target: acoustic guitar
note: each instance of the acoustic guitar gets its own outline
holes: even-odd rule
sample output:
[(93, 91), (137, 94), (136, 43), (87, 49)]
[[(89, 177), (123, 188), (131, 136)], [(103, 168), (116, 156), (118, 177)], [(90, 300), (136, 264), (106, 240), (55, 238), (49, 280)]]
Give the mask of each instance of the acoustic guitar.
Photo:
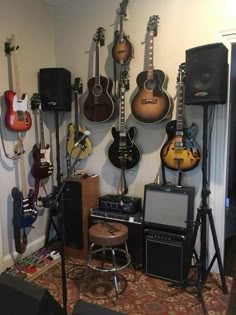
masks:
[(15, 247), (17, 252), (21, 254), (25, 252), (27, 245), (27, 236), (25, 230), (26, 227), (31, 227), (37, 218), (38, 214), (34, 204), (34, 192), (31, 188), (28, 193), (27, 191), (26, 176), (25, 171), (23, 147), (22, 142), (21, 144), (19, 140), (19, 150), (18, 154), (21, 155), (20, 162), (20, 171), (21, 187), (21, 191), (18, 187), (14, 187), (11, 192), (13, 200), (13, 221), (14, 233)]
[(19, 47), (16, 43), (16, 37), (13, 33), (9, 41), (5, 43), (5, 52), (10, 58), (11, 77), (13, 82), (12, 83), (12, 87), (15, 91), (11, 90), (5, 91), (4, 96), (7, 107), (5, 118), (5, 123), (8, 128), (13, 131), (20, 132), (26, 131), (30, 129), (32, 124), (31, 116), (27, 109), (28, 107), (28, 94), (22, 94), (20, 88), (20, 75), (18, 57), (18, 53)]
[(109, 120), (114, 117), (115, 113), (115, 107), (111, 93), (112, 92), (113, 84), (112, 80), (100, 75), (99, 64), (99, 48), (104, 45), (104, 29), (101, 27), (97, 29), (97, 31), (94, 40), (96, 44), (96, 70), (95, 77), (89, 79), (87, 84), (89, 93), (84, 103), (83, 108), (83, 113), (87, 120), (91, 121), (96, 123), (105, 122)]
[(164, 165), (168, 168), (175, 171), (188, 171), (194, 169), (198, 164), (200, 160), (200, 151), (197, 145), (194, 140), (194, 137), (197, 131), (197, 127), (194, 123), (189, 127), (185, 127), (184, 120), (184, 91), (185, 67), (184, 63), (179, 66), (177, 81), (177, 120), (173, 120), (166, 124), (166, 131), (168, 138), (166, 142), (162, 148), (160, 153), (161, 159)]
[(147, 123), (151, 124), (158, 123), (170, 117), (172, 113), (172, 106), (170, 98), (164, 88), (166, 77), (163, 71), (158, 69), (154, 69), (153, 61), (154, 51), (154, 38), (157, 34), (157, 25), (160, 18), (156, 15), (150, 17), (148, 23), (147, 28), (148, 48), (147, 57), (148, 65), (148, 69), (138, 74), (136, 81), (138, 86), (138, 91), (131, 101), (131, 109), (132, 113), (137, 120), (143, 123)]
[(68, 156), (71, 158), (76, 159), (76, 158), (83, 159), (87, 158), (91, 153), (92, 151), (92, 145), (90, 139), (86, 137), (84, 146), (83, 147), (79, 146), (76, 146), (76, 145), (83, 135), (87, 128), (81, 127), (80, 122), (80, 117), (78, 99), (80, 93), (82, 93), (82, 83), (80, 78), (75, 78), (73, 88), (74, 93), (75, 111), (75, 117), (74, 124), (72, 123), (68, 124), (67, 139), (66, 148)]
[(136, 127), (131, 127), (128, 131), (125, 124), (125, 92), (128, 86), (127, 77), (128, 73), (125, 70), (122, 74), (120, 85), (120, 113), (119, 126), (118, 128), (114, 127), (111, 130), (114, 140), (108, 150), (108, 156), (112, 164), (116, 167), (122, 169), (130, 169), (137, 165), (141, 157), (141, 152), (139, 148), (135, 143), (134, 140), (136, 133)]
[(123, 0), (120, 4), (120, 13), (119, 11), (120, 19), (120, 29), (115, 32), (115, 36), (114, 43), (112, 49), (112, 56), (116, 63), (120, 64), (124, 64), (129, 62), (132, 59), (133, 55), (133, 46), (129, 40), (123, 29), (123, 24), (124, 20), (127, 15), (127, 10), (128, 0)]

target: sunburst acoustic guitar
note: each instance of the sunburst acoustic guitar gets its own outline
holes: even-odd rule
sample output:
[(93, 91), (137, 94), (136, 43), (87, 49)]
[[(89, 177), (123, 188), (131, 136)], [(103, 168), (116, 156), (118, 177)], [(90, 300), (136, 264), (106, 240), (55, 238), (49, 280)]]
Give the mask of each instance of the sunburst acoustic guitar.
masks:
[(166, 75), (162, 70), (158, 69), (154, 69), (153, 61), (154, 53), (154, 38), (157, 34), (157, 26), (159, 17), (156, 15), (150, 17), (148, 23), (147, 27), (148, 49), (147, 57), (148, 65), (148, 69), (138, 74), (137, 79), (138, 91), (133, 98), (131, 102), (131, 109), (132, 113), (137, 120), (143, 123), (147, 123), (151, 124), (158, 123), (166, 119), (170, 118), (172, 111), (172, 105), (170, 97), (164, 89), (165, 84), (166, 80)]

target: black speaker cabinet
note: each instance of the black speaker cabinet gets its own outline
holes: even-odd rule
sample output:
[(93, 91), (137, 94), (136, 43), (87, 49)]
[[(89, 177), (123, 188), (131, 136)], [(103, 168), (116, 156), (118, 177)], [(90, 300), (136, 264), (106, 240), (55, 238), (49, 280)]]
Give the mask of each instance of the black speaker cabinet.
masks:
[(228, 70), (228, 49), (221, 43), (215, 43), (213, 44), (205, 45), (186, 50), (186, 67), (185, 90), (185, 103), (194, 105), (223, 104), (226, 102), (227, 94)]
[(34, 284), (25, 281), (9, 274), (2, 274), (0, 277), (0, 296), (1, 304), (0, 306), (1, 310), (1, 314), (8, 315), (16, 315), (20, 314), (29, 315), (67, 315), (63, 309), (46, 289), (41, 288)]
[(73, 177), (67, 180), (63, 191), (64, 213), (65, 239), (66, 250), (66, 254), (82, 258), (86, 258), (87, 254), (88, 244), (88, 225), (89, 209), (97, 205), (98, 204), (99, 190), (99, 178), (97, 175), (91, 177), (83, 178), (79, 178)]
[[(97, 223), (102, 220), (102, 221), (117, 222), (121, 223), (127, 226), (128, 228), (128, 239), (127, 244), (129, 252), (131, 256), (132, 264), (136, 265), (136, 267), (140, 267), (143, 266), (143, 226), (142, 222), (138, 222), (134, 219), (140, 217), (141, 219), (141, 213), (136, 213), (134, 216), (125, 214), (123, 221), (120, 215), (120, 217), (115, 213), (109, 212), (105, 212), (101, 210), (97, 210), (94, 215), (90, 213), (89, 220), (89, 226), (93, 226), (92, 225)], [(101, 216), (103, 212), (104, 216)]]
[(191, 253), (189, 249), (188, 242), (186, 242), (186, 235), (164, 231), (156, 229), (145, 229), (144, 233), (145, 241), (145, 274), (156, 277), (175, 282), (179, 282), (183, 281), (187, 278), (190, 267), (191, 258), (190, 255)]
[(72, 94), (71, 85), (71, 72), (64, 68), (44, 68), (40, 69), (39, 76), (39, 93), (41, 98), (42, 104), (42, 111), (71, 111)]

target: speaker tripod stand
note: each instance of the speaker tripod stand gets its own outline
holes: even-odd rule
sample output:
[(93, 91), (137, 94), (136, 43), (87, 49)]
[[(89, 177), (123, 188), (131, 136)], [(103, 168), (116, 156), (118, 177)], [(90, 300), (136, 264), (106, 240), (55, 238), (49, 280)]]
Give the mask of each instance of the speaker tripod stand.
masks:
[[(228, 294), (228, 292), (225, 280), (223, 267), (217, 236), (213, 217), (212, 213), (212, 209), (208, 205), (208, 197), (210, 193), (208, 186), (207, 175), (208, 173), (207, 168), (208, 146), (208, 105), (204, 105), (203, 110), (203, 146), (202, 169), (202, 181), (201, 204), (197, 211), (196, 221), (194, 223), (194, 227), (193, 232), (190, 252), (192, 256), (195, 255), (196, 257), (195, 245), (198, 232), (200, 227), (200, 254), (199, 259), (197, 256), (197, 287), (198, 291), (204, 310), (204, 314), (206, 314), (206, 311), (201, 291), (202, 285), (206, 280), (210, 272), (215, 260), (217, 260), (221, 281), (222, 286), (222, 290), (224, 294)], [(207, 224), (209, 221), (209, 232), (211, 232), (215, 250), (215, 253), (207, 268)]]

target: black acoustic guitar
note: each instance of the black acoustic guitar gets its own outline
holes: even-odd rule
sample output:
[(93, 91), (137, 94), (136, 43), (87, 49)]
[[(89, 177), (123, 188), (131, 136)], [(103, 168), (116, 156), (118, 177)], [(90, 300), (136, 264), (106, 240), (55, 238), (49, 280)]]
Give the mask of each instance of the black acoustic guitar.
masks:
[(132, 113), (136, 119), (143, 123), (149, 123), (151, 124), (158, 123), (170, 117), (172, 113), (172, 106), (170, 98), (164, 88), (166, 77), (163, 71), (158, 69), (154, 69), (153, 61), (154, 51), (154, 38), (157, 34), (157, 26), (159, 17), (155, 15), (149, 18), (148, 27), (147, 25), (148, 49), (147, 58), (148, 64), (148, 69), (138, 74), (137, 79), (138, 91), (132, 100), (131, 105), (131, 109)]
[(123, 29), (123, 24), (124, 20), (127, 15), (127, 10), (128, 0), (123, 0), (120, 4), (120, 13), (119, 11), (120, 17), (120, 29), (115, 32), (115, 36), (114, 43), (112, 49), (112, 56), (116, 63), (120, 64), (124, 64), (129, 62), (133, 56), (133, 46), (129, 40)]
[(191, 170), (196, 167), (200, 160), (200, 151), (197, 145), (194, 140), (194, 137), (197, 131), (197, 127), (194, 123), (189, 127), (185, 127), (184, 120), (184, 89), (185, 69), (185, 65), (184, 63), (179, 66), (179, 69), (177, 79), (177, 120), (173, 120), (166, 124), (166, 131), (168, 138), (166, 142), (162, 148), (160, 153), (161, 159), (164, 165), (168, 168), (175, 171), (187, 171)]
[(89, 79), (87, 84), (89, 93), (84, 103), (83, 108), (83, 113), (87, 120), (98, 123), (107, 121), (114, 117), (115, 113), (115, 105), (111, 94), (112, 92), (113, 83), (112, 80), (100, 75), (99, 66), (99, 48), (104, 45), (104, 29), (101, 27), (97, 29), (97, 31), (94, 40), (96, 44), (96, 70), (95, 77)]
[(126, 70), (122, 74), (120, 85), (120, 111), (119, 128), (113, 127), (111, 131), (113, 136), (114, 140), (108, 150), (108, 156), (112, 164), (116, 167), (122, 169), (130, 169), (137, 165), (141, 157), (141, 152), (138, 146), (134, 143), (134, 139), (136, 134), (136, 127), (132, 127), (128, 130), (126, 129), (125, 122), (125, 92), (127, 88), (127, 76), (128, 74)]

